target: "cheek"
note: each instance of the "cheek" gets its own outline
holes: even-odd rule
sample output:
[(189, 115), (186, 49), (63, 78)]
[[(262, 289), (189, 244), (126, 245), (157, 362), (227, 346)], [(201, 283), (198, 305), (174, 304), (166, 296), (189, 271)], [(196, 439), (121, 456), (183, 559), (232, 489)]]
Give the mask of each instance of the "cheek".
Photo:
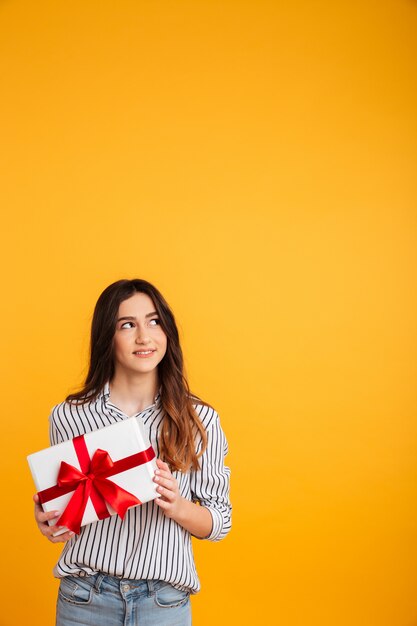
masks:
[(125, 343), (122, 338), (119, 336), (113, 340), (113, 352), (115, 355), (123, 353), (125, 350)]
[(161, 334), (159, 341), (161, 347), (161, 351), (165, 352), (164, 353), (164, 354), (166, 353), (167, 345), (167, 338), (166, 336), (162, 331)]

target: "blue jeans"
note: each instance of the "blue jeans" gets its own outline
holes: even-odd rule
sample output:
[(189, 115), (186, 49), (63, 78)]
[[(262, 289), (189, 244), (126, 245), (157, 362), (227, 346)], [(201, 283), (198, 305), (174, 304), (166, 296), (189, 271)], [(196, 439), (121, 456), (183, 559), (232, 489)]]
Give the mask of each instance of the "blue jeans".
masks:
[(191, 613), (189, 592), (178, 590), (169, 583), (158, 580), (137, 580), (121, 579), (99, 573), (92, 576), (81, 577), (67, 576), (61, 579), (58, 593), (56, 626), (191, 626)]

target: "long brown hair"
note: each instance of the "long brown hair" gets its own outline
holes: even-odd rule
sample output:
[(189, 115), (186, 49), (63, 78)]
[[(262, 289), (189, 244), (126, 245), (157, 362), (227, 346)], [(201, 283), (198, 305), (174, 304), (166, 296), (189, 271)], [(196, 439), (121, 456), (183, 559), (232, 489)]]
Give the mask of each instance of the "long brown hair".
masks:
[[(210, 406), (195, 395), (191, 394), (184, 370), (183, 356), (179, 340), (179, 335), (174, 316), (168, 304), (156, 287), (141, 278), (130, 280), (120, 280), (107, 287), (100, 296), (95, 307), (91, 329), (89, 369), (83, 387), (79, 392), (71, 394), (65, 399), (69, 402), (83, 404), (94, 400), (101, 393), (107, 381), (111, 381), (115, 373), (113, 341), (119, 307), (122, 302), (138, 292), (148, 295), (152, 300), (159, 317), (160, 324), (167, 337), (167, 351), (158, 366), (161, 401), (164, 412), (164, 416), (159, 434), (160, 457), (174, 470), (186, 471), (191, 468), (198, 469), (198, 459), (203, 453), (207, 445), (207, 438), (205, 430), (193, 406), (192, 402)], [(198, 454), (196, 452), (196, 437), (199, 437), (202, 445)]]

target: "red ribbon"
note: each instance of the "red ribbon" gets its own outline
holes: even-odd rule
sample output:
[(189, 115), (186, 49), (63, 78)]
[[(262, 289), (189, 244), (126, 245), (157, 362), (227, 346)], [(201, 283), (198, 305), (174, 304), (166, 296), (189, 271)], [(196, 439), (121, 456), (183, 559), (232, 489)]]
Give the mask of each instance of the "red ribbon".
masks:
[(138, 498), (109, 480), (108, 477), (122, 472), (152, 460), (155, 456), (152, 446), (146, 450), (114, 462), (105, 450), (97, 449), (91, 460), (83, 435), (72, 439), (81, 470), (62, 461), (58, 476), (57, 484), (38, 493), (40, 502), (44, 503), (74, 490), (74, 493), (56, 525), (63, 525), (78, 534), (87, 503), (90, 497), (99, 519), (103, 519), (110, 516), (106, 503), (107, 501), (122, 519), (129, 507), (142, 504)]

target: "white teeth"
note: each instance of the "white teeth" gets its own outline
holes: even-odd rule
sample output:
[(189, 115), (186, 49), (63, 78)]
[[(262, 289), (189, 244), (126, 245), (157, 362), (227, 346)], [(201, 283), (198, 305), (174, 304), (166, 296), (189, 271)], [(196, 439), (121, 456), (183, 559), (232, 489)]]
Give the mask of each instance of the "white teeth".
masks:
[(152, 353), (152, 350), (148, 350), (150, 351), (136, 351), (135, 354), (148, 354)]

